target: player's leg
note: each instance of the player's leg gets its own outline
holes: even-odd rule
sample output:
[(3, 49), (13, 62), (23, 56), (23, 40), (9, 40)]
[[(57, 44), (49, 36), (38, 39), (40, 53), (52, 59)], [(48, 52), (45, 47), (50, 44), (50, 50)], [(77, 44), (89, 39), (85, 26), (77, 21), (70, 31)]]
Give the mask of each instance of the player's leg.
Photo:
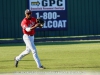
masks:
[(19, 60), (20, 60), (25, 56), (30, 53), (30, 49), (26, 46), (26, 50), (23, 51), (20, 55), (15, 57), (15, 67), (18, 67)]
[(31, 50), (27, 47), (29, 46), (26, 46), (26, 50), (23, 51), (20, 55), (16, 56), (16, 60), (19, 61), (20, 60), (25, 56), (29, 54)]
[[(32, 45), (31, 43), (32, 47), (31, 49), (33, 57), (36, 63), (38, 68), (41, 67), (40, 59), (39, 59), (35, 45), (33, 41), (31, 41)], [(31, 37), (31, 39), (32, 39), (32, 38)]]
[[(36, 63), (38, 68), (42, 66), (40, 62), (39, 57), (38, 57), (36, 48), (34, 44), (34, 36), (29, 36), (30, 39), (29, 39), (28, 43), (25, 44), (31, 49), (33, 56), (34, 59)], [(25, 41), (26, 41), (26, 40), (25, 39)]]
[(16, 58), (17, 61), (21, 60), (24, 56), (30, 53), (30, 50), (26, 43), (29, 43), (29, 37), (25, 35), (23, 35), (23, 39), (26, 45), (26, 50), (25, 50), (18, 56)]
[[(15, 67), (18, 67), (18, 64), (19, 60), (20, 60), (25, 56), (30, 53), (31, 50), (29, 49), (27, 45), (26, 46), (26, 50), (25, 50), (19, 55), (15, 57)], [(29, 42), (24, 40), (29, 40), (27, 36), (26, 38), (23, 34), (23, 39), (25, 43), (27, 43)]]

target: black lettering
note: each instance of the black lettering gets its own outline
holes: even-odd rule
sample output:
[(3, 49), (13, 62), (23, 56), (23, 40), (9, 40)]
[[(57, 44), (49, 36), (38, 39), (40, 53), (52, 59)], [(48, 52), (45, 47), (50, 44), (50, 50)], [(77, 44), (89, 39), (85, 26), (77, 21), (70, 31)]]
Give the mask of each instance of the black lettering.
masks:
[(48, 6), (47, 0), (42, 0), (42, 6)]
[(57, 6), (62, 6), (64, 4), (60, 3), (63, 1), (62, 0), (57, 0)]
[(49, 0), (50, 2), (49, 3), (50, 5), (48, 6), (53, 6), (51, 5), (55, 4), (55, 0)]

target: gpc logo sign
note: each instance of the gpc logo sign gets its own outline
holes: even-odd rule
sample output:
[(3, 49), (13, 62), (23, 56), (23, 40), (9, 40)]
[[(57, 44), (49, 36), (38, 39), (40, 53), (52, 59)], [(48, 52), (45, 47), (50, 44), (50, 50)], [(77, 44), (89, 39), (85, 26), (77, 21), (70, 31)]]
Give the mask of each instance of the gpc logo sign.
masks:
[(54, 6), (52, 5), (59, 6), (63, 6), (63, 0), (42, 0), (42, 6)]
[(67, 6), (67, 0), (29, 0), (29, 7), (28, 7), (32, 12), (33, 14), (31, 15), (37, 18), (41, 17), (42, 18), (46, 21), (45, 22), (42, 28), (37, 28), (37, 30), (66, 30), (67, 28), (67, 8), (66, 10)]
[(30, 6), (29, 7), (32, 11), (36, 11), (39, 10), (37, 11), (50, 10), (65, 10), (65, 0), (40, 0), (42, 1), (36, 0), (29, 0), (30, 5), (29, 3)]

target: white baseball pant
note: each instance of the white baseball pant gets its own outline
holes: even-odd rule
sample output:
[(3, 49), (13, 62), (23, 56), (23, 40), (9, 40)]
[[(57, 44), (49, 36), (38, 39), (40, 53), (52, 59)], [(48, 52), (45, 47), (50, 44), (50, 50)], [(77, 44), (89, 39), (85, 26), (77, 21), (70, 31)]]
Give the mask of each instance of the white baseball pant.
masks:
[(24, 34), (23, 37), (23, 39), (26, 45), (26, 50), (25, 50), (18, 56), (16, 58), (17, 61), (21, 60), (23, 57), (31, 52), (32, 52), (33, 56), (34, 59), (36, 63), (38, 68), (42, 66), (39, 59), (36, 48), (34, 42), (34, 36), (29, 36), (26, 34)]

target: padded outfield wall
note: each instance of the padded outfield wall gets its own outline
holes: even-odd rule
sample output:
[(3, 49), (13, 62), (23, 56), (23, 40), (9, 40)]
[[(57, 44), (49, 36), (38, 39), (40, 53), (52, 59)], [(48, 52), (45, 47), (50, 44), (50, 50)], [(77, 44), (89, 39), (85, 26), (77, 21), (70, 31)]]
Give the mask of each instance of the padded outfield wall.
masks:
[[(67, 2), (66, 4), (67, 12), (65, 16), (67, 17), (67, 29), (61, 30), (49, 30), (37, 31), (36, 37), (49, 37), (66, 36), (74, 36), (91, 35), (99, 35), (100, 33), (100, 0), (66, 0)], [(21, 20), (24, 18), (24, 11), (27, 7), (28, 9), (28, 0), (0, 0), (0, 19), (1, 17), (0, 22), (0, 38), (22, 38), (22, 31), (20, 25)]]

